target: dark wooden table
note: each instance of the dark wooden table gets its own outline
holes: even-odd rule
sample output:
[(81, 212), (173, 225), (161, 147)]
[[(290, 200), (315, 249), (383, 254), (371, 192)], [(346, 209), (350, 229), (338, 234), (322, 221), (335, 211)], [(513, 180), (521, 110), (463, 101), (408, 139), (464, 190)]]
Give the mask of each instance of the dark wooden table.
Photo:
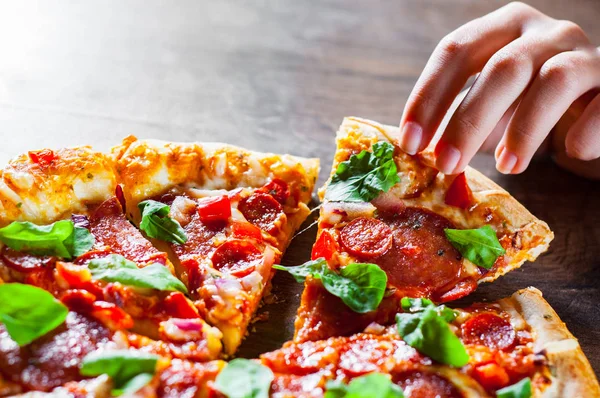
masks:
[[(435, 44), (452, 28), (501, 6), (505, 1), (455, 0), (325, 1), (269, 0), (251, 2), (239, 0), (157, 2), (159, 1), (118, 1), (14, 3), (0, 5), (0, 100), (1, 164), (18, 153), (34, 148), (89, 144), (105, 150), (128, 134), (171, 140), (217, 140), (257, 149), (322, 158), (321, 183), (327, 174), (334, 149), (334, 132), (345, 114), (361, 116), (393, 124), (399, 121), (403, 104)], [(539, 287), (581, 343), (597, 372), (600, 366), (600, 184), (573, 177), (546, 160), (535, 162), (524, 175), (507, 177), (496, 172), (491, 158), (480, 154), (473, 164), (507, 189), (539, 217), (547, 221), (557, 234), (549, 252), (536, 262), (477, 290), (473, 299), (497, 299), (529, 285)], [(262, 308), (270, 314), (268, 322), (257, 322), (239, 355), (250, 356), (276, 348), (293, 335), (293, 320), (302, 287), (280, 272), (274, 279), (276, 303)], [(554, 17), (575, 20), (600, 45), (600, 2), (596, 0), (538, 0), (530, 2)], [(287, 264), (303, 263), (308, 257), (315, 233), (313, 229), (295, 239), (283, 262)]]

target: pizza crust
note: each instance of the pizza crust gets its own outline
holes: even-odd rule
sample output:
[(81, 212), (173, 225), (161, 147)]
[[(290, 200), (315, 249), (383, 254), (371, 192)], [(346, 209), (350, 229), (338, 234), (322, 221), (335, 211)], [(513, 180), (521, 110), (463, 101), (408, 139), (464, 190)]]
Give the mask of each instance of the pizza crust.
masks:
[(544, 391), (538, 392), (537, 396), (545, 398), (564, 397), (600, 397), (600, 386), (593, 370), (582, 350), (576, 338), (570, 333), (565, 324), (551, 306), (544, 299), (540, 290), (530, 287), (518, 291), (508, 298), (500, 300), (499, 304), (508, 312), (516, 311), (531, 328), (534, 334), (535, 350), (547, 358), (550, 371), (550, 385)]

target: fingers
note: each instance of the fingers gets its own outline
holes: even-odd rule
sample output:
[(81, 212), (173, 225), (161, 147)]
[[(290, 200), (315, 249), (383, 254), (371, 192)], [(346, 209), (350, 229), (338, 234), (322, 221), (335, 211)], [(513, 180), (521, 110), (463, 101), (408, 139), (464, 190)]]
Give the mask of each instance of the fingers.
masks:
[(536, 150), (542, 143), (553, 127), (574, 101), (590, 89), (600, 86), (600, 56), (597, 49), (584, 49), (576, 51), (564, 52), (550, 59), (543, 65), (535, 79), (518, 106), (496, 151), (497, 169), (504, 173), (519, 173), (525, 170)]
[(600, 95), (597, 95), (590, 103), (581, 115), (568, 131), (565, 143), (567, 153), (570, 157), (586, 161), (600, 158)]
[[(553, 21), (549, 24), (543, 24), (503, 48), (491, 57), (466, 97), (455, 112), (444, 133), (436, 150), (436, 167), (445, 174), (454, 174), (462, 171), (505, 115), (510, 108), (527, 88), (539, 69), (545, 61), (559, 53), (570, 50), (587, 41), (586, 36), (571, 29), (570, 24)], [(451, 154), (450, 159), (445, 154)]]
[(490, 57), (500, 49), (520, 36), (526, 22), (537, 19), (548, 18), (534, 9), (521, 3), (512, 3), (481, 18), (472, 21), (445, 37), (435, 49), (407, 102), (401, 123), (401, 132), (397, 143), (406, 153), (415, 154), (427, 146), (452, 102), (466, 83), (469, 77), (480, 71)]

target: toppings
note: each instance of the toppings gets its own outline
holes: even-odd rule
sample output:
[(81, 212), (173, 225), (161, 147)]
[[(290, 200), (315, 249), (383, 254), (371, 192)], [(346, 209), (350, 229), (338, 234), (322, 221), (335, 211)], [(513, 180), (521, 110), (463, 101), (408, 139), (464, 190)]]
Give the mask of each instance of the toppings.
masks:
[(87, 229), (75, 226), (72, 220), (62, 220), (46, 226), (38, 226), (29, 222), (13, 222), (4, 228), (0, 228), (0, 241), (13, 250), (19, 251), (42, 256), (55, 256), (67, 259), (79, 256), (90, 250), (95, 241), (94, 238)]
[(173, 292), (166, 297), (163, 303), (163, 307), (165, 312), (170, 316), (176, 318), (187, 319), (196, 318), (199, 316), (198, 311), (191, 301), (186, 298), (185, 295), (180, 292)]
[(473, 373), (474, 378), (487, 390), (495, 390), (502, 387), (506, 386), (510, 380), (509, 376), (506, 371), (502, 367), (495, 363), (488, 363), (479, 365), (474, 368)]
[(57, 158), (56, 154), (52, 150), (48, 149), (42, 149), (44, 150), (33, 151), (29, 151), (28, 154), (30, 159), (33, 163), (37, 164), (41, 167), (47, 167), (51, 165)]
[(392, 247), (393, 235), (391, 229), (382, 221), (372, 218), (367, 218), (361, 217), (353, 220), (343, 228), (340, 234), (341, 243), (345, 247), (347, 251), (357, 256), (364, 258), (373, 258), (378, 257), (386, 253)]
[(271, 181), (261, 188), (257, 189), (257, 192), (261, 192), (269, 194), (278, 201), (282, 206), (286, 202), (290, 195), (290, 190), (288, 184), (284, 181), (278, 178), (276, 178)]
[(222, 221), (227, 221), (231, 216), (231, 205), (229, 197), (226, 195), (204, 198), (199, 201), (197, 209), (199, 215), (202, 222), (208, 223)]
[(51, 266), (57, 259), (53, 257), (44, 257), (36, 256), (14, 250), (5, 245), (0, 252), (0, 259), (3, 264), (16, 271), (25, 273)]
[(193, 215), (197, 210), (197, 202), (193, 200), (183, 196), (177, 196), (172, 202), (170, 209), (169, 215), (183, 227), (190, 223)]
[(313, 247), (311, 255), (311, 259), (315, 260), (319, 258), (323, 258), (327, 261), (331, 260), (331, 259), (337, 250), (335, 242), (332, 236), (327, 230), (323, 230), (320, 235)]
[(91, 273), (93, 279), (109, 282), (118, 282), (124, 285), (145, 288), (149, 288), (166, 291), (178, 291), (187, 293), (186, 287), (181, 281), (174, 277), (166, 267), (158, 263), (154, 263), (143, 268), (139, 268), (132, 262), (119, 255), (110, 255), (100, 259), (93, 259), (88, 263), (88, 267)]
[(367, 397), (390, 398), (403, 398), (404, 395), (400, 387), (392, 383), (389, 376), (379, 373), (371, 373), (367, 375), (355, 378), (347, 385), (337, 381), (329, 381), (326, 385), (326, 392), (324, 398), (354, 398)]
[(159, 239), (167, 242), (179, 244), (184, 244), (187, 240), (185, 232), (178, 222), (168, 216), (170, 210), (170, 206), (153, 200), (147, 200), (139, 203), (138, 206), (142, 215), (142, 219), (140, 225), (140, 229), (146, 233), (149, 237)]
[(487, 225), (477, 229), (458, 230), (448, 228), (444, 230), (447, 238), (454, 247), (466, 258), (475, 264), (486, 269), (491, 269), (498, 257), (506, 253), (498, 240), (496, 233), (490, 226)]
[(258, 262), (262, 259), (262, 255), (259, 249), (253, 244), (245, 240), (233, 239), (224, 243), (216, 249), (211, 258), (214, 268), (225, 274), (230, 274), (237, 277), (243, 277), (254, 271)]
[(214, 386), (218, 391), (230, 398), (268, 398), (272, 382), (274, 378), (273, 372), (268, 368), (256, 362), (250, 360), (238, 358), (229, 362), (225, 368), (221, 371), (216, 379)]
[(532, 396), (531, 389), (531, 382), (530, 378), (526, 378), (513, 385), (504, 388), (500, 390), (496, 391), (497, 398), (529, 398)]
[(461, 327), (463, 341), (468, 344), (478, 344), (486, 346), (490, 348), (504, 350), (513, 346), (516, 338), (516, 333), (509, 321), (495, 314), (486, 312), (476, 315), (465, 322)]
[(435, 306), (430, 300), (402, 298), (402, 309), (408, 313), (400, 313), (396, 315), (398, 332), (405, 342), (422, 353), (437, 361), (451, 366), (462, 367), (468, 363), (469, 357), (463, 344), (450, 328), (448, 323), (454, 320), (456, 316), (453, 311), (444, 306)]
[(400, 179), (397, 173), (397, 168), (393, 157), (395, 148), (389, 143), (381, 141), (374, 144), (371, 153), (364, 150), (356, 155), (352, 155), (349, 160), (340, 163), (327, 188), (325, 198), (331, 201), (358, 202), (368, 202), (376, 198), (380, 193), (389, 191)]
[(458, 207), (464, 209), (469, 208), (473, 203), (472, 192), (468, 185), (468, 183), (464, 172), (458, 175), (457, 175), (449, 187), (446, 193), (445, 199), (445, 203), (448, 205)]
[(377, 309), (383, 298), (387, 284), (387, 276), (377, 265), (366, 263), (352, 263), (339, 269), (339, 272), (335, 272), (328, 267), (326, 262), (323, 258), (294, 267), (286, 267), (274, 264), (273, 268), (291, 273), (297, 282), (303, 282), (307, 276), (320, 280), (327, 291), (340, 299), (353, 311), (359, 313), (366, 313)]
[(233, 237), (240, 239), (250, 238), (255, 239), (259, 241), (262, 240), (262, 234), (260, 229), (252, 224), (248, 223), (249, 222), (233, 220), (231, 224), (231, 228)]
[(68, 309), (54, 298), (51, 294), (42, 289), (33, 286), (16, 283), (0, 284), (0, 320), (4, 325), (11, 338), (20, 346), (26, 345), (56, 328), (64, 322), (68, 313)]
[(81, 375), (86, 376), (96, 376), (105, 374), (111, 377), (113, 381), (114, 387), (110, 394), (117, 396), (124, 394), (133, 394), (146, 385), (153, 377), (159, 357), (155, 355), (138, 351), (126, 350), (116, 350), (112, 351), (98, 351), (88, 354), (83, 360), (80, 370)]
[(239, 203), (238, 208), (247, 220), (261, 229), (273, 235), (277, 233), (279, 229), (277, 222), (281, 216), (284, 216), (283, 209), (280, 203), (277, 201), (269, 194), (257, 192), (253, 194)]
[(405, 394), (411, 398), (428, 398), (432, 397), (457, 398), (464, 398), (465, 396), (456, 387), (451, 381), (441, 375), (429, 372), (413, 371), (401, 375), (394, 378), (403, 389)]

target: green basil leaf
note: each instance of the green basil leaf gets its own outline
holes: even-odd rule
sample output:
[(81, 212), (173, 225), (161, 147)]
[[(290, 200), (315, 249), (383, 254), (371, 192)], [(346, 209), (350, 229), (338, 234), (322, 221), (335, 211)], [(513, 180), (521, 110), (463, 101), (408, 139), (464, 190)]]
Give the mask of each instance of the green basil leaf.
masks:
[(504, 249), (501, 245), (494, 230), (488, 225), (476, 229), (459, 230), (455, 229), (445, 229), (444, 231), (447, 238), (450, 242), (461, 254), (461, 255), (477, 265), (487, 269), (491, 269), (497, 258), (505, 253)]
[(94, 238), (87, 229), (83, 228), (75, 227), (71, 220), (61, 220), (49, 225), (42, 226), (38, 226), (30, 222), (13, 222), (7, 226), (0, 229), (0, 240), (9, 247), (14, 250), (42, 256), (55, 256), (67, 259), (79, 256), (90, 250), (95, 241)]
[(387, 284), (387, 275), (380, 267), (374, 264), (366, 263), (352, 263), (340, 269), (339, 273), (334, 272), (325, 266), (321, 279), (326, 290), (335, 296), (339, 297), (353, 311), (359, 313), (365, 313), (373, 311), (377, 309), (383, 298)]
[(106, 374), (112, 378), (114, 385), (113, 395), (119, 395), (125, 393), (131, 393), (137, 391), (151, 380), (156, 370), (156, 365), (160, 357), (156, 355), (147, 353), (141, 351), (125, 350), (120, 350), (106, 351), (98, 350), (87, 355), (83, 360), (80, 369), (81, 376), (95, 376)]
[(254, 361), (240, 358), (238, 358), (229, 362), (217, 377), (214, 385), (217, 390), (229, 398), (268, 398), (271, 384), (274, 379), (273, 372), (268, 368)]
[(468, 363), (469, 357), (464, 346), (460, 340), (451, 330), (446, 319), (438, 313), (435, 307), (428, 307), (423, 311), (416, 313), (400, 313), (396, 315), (397, 325), (399, 334), (407, 344), (435, 360), (442, 363), (457, 367), (462, 367)]
[(272, 265), (274, 269), (285, 271), (291, 274), (298, 283), (303, 283), (307, 277), (311, 275), (315, 277), (319, 278), (322, 273), (324, 268), (327, 268), (326, 262), (323, 258), (319, 258), (319, 259), (307, 262), (301, 265), (297, 266), (288, 267), (280, 265)]
[(326, 290), (343, 301), (349, 308), (358, 313), (365, 313), (377, 309), (385, 293), (387, 282), (387, 275), (378, 265), (366, 263), (352, 263), (340, 269), (338, 273), (329, 269), (325, 260), (321, 258), (295, 267), (287, 267), (276, 264), (273, 268), (289, 272), (300, 284), (309, 275), (316, 279), (321, 279)]
[(138, 206), (142, 215), (142, 219), (140, 225), (140, 229), (146, 233), (149, 237), (159, 239), (170, 243), (183, 244), (188, 240), (184, 230), (178, 222), (168, 216), (170, 210), (170, 206), (160, 202), (152, 200), (147, 200), (139, 203)]
[(128, 260), (120, 255), (113, 254), (103, 258), (91, 260), (88, 265), (93, 279), (100, 280), (107, 282), (118, 282), (124, 285), (145, 288), (150, 288), (165, 291), (179, 291), (187, 294), (187, 288), (181, 281), (171, 274), (168, 268), (163, 265), (158, 263), (154, 263), (143, 268), (138, 268), (134, 262)]
[(376, 198), (380, 193), (389, 191), (400, 179), (397, 173), (397, 168), (393, 157), (394, 151), (394, 146), (387, 142), (381, 141), (374, 144), (371, 153), (364, 150), (356, 155), (352, 155), (349, 160), (340, 163), (327, 188), (325, 198), (332, 201), (357, 202), (368, 202)]
[(347, 386), (341, 382), (332, 380), (327, 382), (326, 387), (326, 392), (323, 398), (403, 398), (404, 396), (402, 389), (391, 381), (390, 377), (380, 373), (370, 373), (370, 374), (352, 379)]
[(20, 346), (24, 346), (60, 326), (66, 319), (68, 312), (68, 308), (58, 301), (48, 292), (38, 287), (17, 283), (0, 284), (0, 320), (13, 340)]
[(457, 313), (453, 310), (449, 308), (444, 305), (437, 306), (430, 300), (426, 298), (411, 298), (405, 297), (401, 299), (401, 306), (404, 312), (416, 313), (421, 312), (429, 308), (434, 308), (438, 314), (442, 317), (449, 323), (456, 319)]
[(497, 398), (530, 398), (532, 394), (531, 389), (531, 382), (530, 378), (525, 378), (514, 384), (501, 389), (496, 392)]

